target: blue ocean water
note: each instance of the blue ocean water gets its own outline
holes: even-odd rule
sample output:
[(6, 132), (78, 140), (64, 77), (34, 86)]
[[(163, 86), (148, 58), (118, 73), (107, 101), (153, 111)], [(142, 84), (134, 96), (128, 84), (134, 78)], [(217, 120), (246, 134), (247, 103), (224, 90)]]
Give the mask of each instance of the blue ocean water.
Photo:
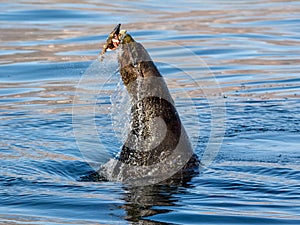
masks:
[[(271, 0), (227, 1), (212, 0), (208, 1), (115, 1), (110, 3), (92, 0), (60, 2), (51, 0), (43, 1), (24, 0), (10, 3), (0, 3), (0, 144), (0, 224), (300, 224), (300, 144), (299, 140), (300, 100), (299, 16), (300, 4), (296, 1)], [(108, 34), (117, 23), (121, 23), (134, 37), (146, 47), (162, 73), (172, 94), (197, 154), (201, 157), (208, 143), (213, 127), (212, 107), (209, 103), (210, 99), (222, 100), (226, 113), (223, 118), (225, 132), (217, 156), (211, 164), (186, 184), (179, 186), (161, 185), (134, 187), (117, 182), (80, 182), (79, 178), (91, 172), (92, 168), (80, 150), (74, 132), (73, 115), (74, 99), (80, 80), (95, 61)], [(119, 149), (117, 138), (98, 129), (103, 142), (113, 155)], [(118, 83), (118, 79), (108, 87), (108, 92), (115, 96)], [(109, 102), (109, 98), (97, 98), (99, 107)], [(109, 121), (97, 118), (99, 128)], [(110, 112), (101, 110), (102, 115), (111, 116)]]

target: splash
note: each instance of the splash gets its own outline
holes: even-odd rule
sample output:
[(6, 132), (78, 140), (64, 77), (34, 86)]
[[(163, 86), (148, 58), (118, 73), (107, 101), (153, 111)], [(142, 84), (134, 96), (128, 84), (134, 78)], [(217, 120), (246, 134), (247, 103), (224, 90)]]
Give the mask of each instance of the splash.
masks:
[(119, 73), (118, 74), (119, 80), (116, 86), (115, 90), (110, 97), (111, 102), (110, 115), (112, 122), (112, 126), (114, 130), (116, 136), (118, 140), (122, 143), (124, 143), (127, 137), (130, 125), (130, 121), (131, 103), (130, 97), (124, 86)]
[(113, 153), (118, 151), (117, 139), (116, 139), (114, 130), (112, 129), (110, 116), (111, 104), (110, 96), (112, 96), (115, 91), (115, 87), (119, 80), (119, 76), (117, 76), (118, 67), (117, 58), (117, 52), (111, 52), (111, 54), (107, 54), (103, 62), (99, 60), (93, 61), (82, 77), (78, 85), (76, 93), (74, 97), (73, 106), (73, 129), (77, 144), (84, 158), (92, 167), (96, 171), (112, 157)]

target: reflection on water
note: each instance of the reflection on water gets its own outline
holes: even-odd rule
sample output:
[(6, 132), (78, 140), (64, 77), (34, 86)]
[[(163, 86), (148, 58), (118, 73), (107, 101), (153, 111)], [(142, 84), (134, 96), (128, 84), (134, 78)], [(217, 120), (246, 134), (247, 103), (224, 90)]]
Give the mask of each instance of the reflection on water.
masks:
[[(299, 16), (300, 4), (296, 1), (273, 0), (225, 1), (214, 0), (210, 1), (164, 1), (119, 1), (109, 2), (88, 0), (63, 2), (52, 0), (43, 1), (24, 0), (10, 3), (0, 3), (0, 158), (0, 224), (122, 224), (126, 223), (157, 224), (214, 224), (218, 223), (227, 224), (299, 224), (299, 183), (300, 173), (299, 136), (300, 106)], [(191, 130), (198, 129), (194, 117), (184, 113), (187, 106), (186, 94), (190, 95), (199, 113), (200, 134), (196, 151), (200, 156), (209, 139), (211, 114), (203, 89), (191, 88), (191, 80), (184, 78), (190, 73), (201, 85), (206, 84), (211, 78), (200, 65), (182, 52), (178, 46), (184, 47), (203, 59), (217, 79), (223, 92), (222, 96), (226, 103), (226, 133), (218, 157), (212, 165), (185, 185), (180, 187), (158, 186), (135, 188), (112, 182), (77, 182), (78, 178), (89, 173), (91, 169), (78, 149), (73, 133), (72, 116), (73, 99), (81, 76), (96, 58), (109, 31), (119, 22), (139, 41), (147, 48), (166, 79), (184, 121)], [(109, 139), (105, 139), (106, 144), (117, 145)]]
[[(172, 196), (178, 192), (178, 188), (169, 186), (145, 186), (143, 187), (133, 187), (125, 188), (126, 193), (124, 199), (126, 203), (121, 207), (125, 209), (127, 215), (125, 219), (131, 222), (141, 222), (144, 224), (156, 224), (148, 220), (147, 217), (155, 215), (167, 213), (172, 210), (164, 209), (160, 209), (157, 207), (171, 207), (176, 205), (177, 200)], [(153, 207), (156, 206), (157, 208)]]

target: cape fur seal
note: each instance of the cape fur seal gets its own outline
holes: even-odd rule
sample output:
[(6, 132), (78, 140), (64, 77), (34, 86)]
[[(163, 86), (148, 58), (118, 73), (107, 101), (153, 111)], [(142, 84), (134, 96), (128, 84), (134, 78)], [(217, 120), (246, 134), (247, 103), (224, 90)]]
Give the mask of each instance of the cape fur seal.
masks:
[(123, 82), (130, 96), (132, 105), (131, 116), (131, 129), (120, 153), (119, 158), (115, 162), (111, 177), (124, 181), (139, 181), (139, 184), (152, 183), (150, 184), (166, 181), (182, 181), (191, 177), (193, 173), (197, 172), (199, 164), (199, 160), (193, 152), (189, 139), (181, 122), (173, 100), (163, 78), (144, 47), (133, 39), (125, 30), (120, 30), (120, 23), (109, 35), (101, 53), (102, 60), (106, 51), (120, 49), (118, 57), (119, 67), (119, 71)]

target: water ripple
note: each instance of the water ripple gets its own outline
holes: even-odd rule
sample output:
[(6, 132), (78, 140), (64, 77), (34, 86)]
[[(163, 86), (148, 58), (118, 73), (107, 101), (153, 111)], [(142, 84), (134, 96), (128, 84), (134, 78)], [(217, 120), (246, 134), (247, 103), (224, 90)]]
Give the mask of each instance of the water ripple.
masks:
[[(171, 2), (146, 1), (138, 2), (117, 0), (113, 2), (83, 0), (79, 3), (74, 1), (63, 3), (53, 0), (44, 2), (32, 1), (20, 1), (16, 3), (0, 3), (0, 110), (0, 224), (122, 224), (126, 223), (165, 224), (299, 224), (300, 157), (299, 152), (300, 97), (299, 61), (299, 3), (295, 1), (273, 0), (225, 1), (211, 0), (183, 2), (179, 0)], [(109, 182), (78, 182), (78, 178), (90, 173), (92, 169), (84, 160), (76, 144), (72, 124), (72, 103), (80, 77), (97, 57), (108, 32), (119, 22), (139, 41), (144, 44), (160, 69), (168, 84), (184, 122), (192, 133), (200, 128), (200, 138), (191, 140), (198, 142), (196, 152), (201, 156), (207, 144), (211, 129), (211, 110), (202, 89), (191, 85), (191, 79), (185, 79), (191, 73), (200, 86), (212, 78), (205, 73), (206, 69), (188, 58), (197, 56), (204, 60), (218, 81), (223, 93), (222, 97), (226, 103), (226, 134), (218, 156), (213, 164), (190, 182), (180, 187), (166, 186), (156, 186), (136, 188)], [(186, 108), (194, 105), (200, 114), (199, 123), (195, 124), (195, 116), (184, 113)], [(105, 142), (115, 148), (118, 143), (108, 137)], [(187, 103), (186, 95), (181, 95), (183, 89), (194, 103)]]

